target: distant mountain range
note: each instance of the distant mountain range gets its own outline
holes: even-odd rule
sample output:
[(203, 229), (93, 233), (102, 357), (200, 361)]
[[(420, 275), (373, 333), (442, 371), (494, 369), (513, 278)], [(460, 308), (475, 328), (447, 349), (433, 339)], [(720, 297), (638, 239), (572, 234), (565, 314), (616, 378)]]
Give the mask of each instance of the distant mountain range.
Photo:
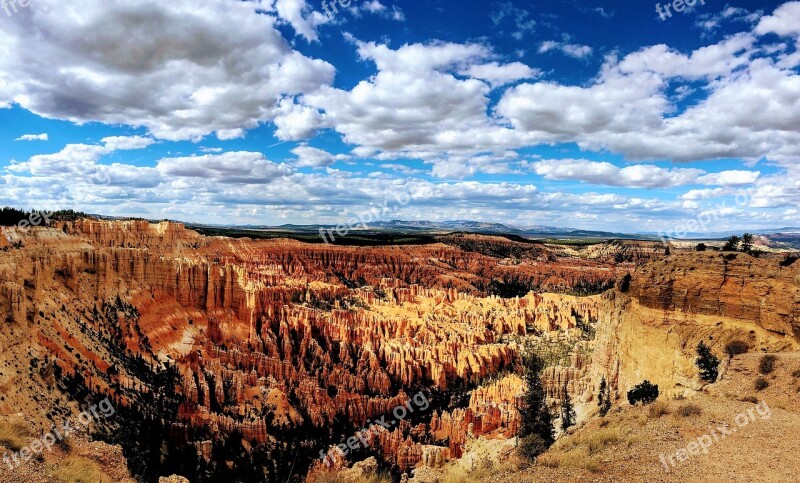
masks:
[[(434, 221), (420, 220), (390, 220), (370, 222), (366, 228), (351, 227), (349, 232), (362, 234), (379, 233), (435, 234), (458, 232), (497, 235), (515, 235), (528, 238), (579, 239), (624, 239), (655, 240), (659, 239), (659, 234), (654, 232), (623, 233), (537, 225), (526, 227), (517, 227), (504, 224), (469, 220)], [(235, 225), (184, 223), (188, 227), (203, 227), (274, 232), (286, 232), (302, 234), (318, 233), (322, 229), (327, 230), (336, 229), (337, 225), (315, 224), (302, 225), (294, 224), (286, 224), (278, 226), (264, 225)], [(755, 235), (763, 236), (776, 246), (800, 248), (800, 227), (784, 227), (782, 228), (745, 230)], [(734, 235), (741, 236), (745, 231), (741, 230), (706, 233), (686, 233), (682, 240), (721, 240)], [(119, 219), (121, 218), (99, 215), (90, 215), (103, 219)]]
[[(508, 226), (504, 224), (464, 220), (443, 221), (439, 222), (420, 220), (416, 221), (396, 220), (370, 222), (366, 228), (351, 228), (352, 232), (364, 233), (387, 232), (423, 234), (462, 232), (482, 234), (493, 234), (516, 235), (526, 237), (568, 238), (599, 238), (650, 239), (654, 236), (635, 234), (617, 233), (537, 225), (524, 228)], [(249, 225), (229, 226), (233, 228), (263, 231), (284, 231), (300, 233), (319, 232), (320, 228), (325, 230), (336, 229), (335, 225), (312, 224), (306, 225), (286, 224), (279, 226), (267, 226)]]

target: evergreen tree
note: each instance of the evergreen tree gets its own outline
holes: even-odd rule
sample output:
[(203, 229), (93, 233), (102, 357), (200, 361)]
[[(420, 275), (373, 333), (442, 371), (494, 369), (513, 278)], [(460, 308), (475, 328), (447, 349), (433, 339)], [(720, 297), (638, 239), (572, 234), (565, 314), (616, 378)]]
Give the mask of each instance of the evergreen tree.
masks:
[(747, 233), (745, 233), (742, 238), (742, 242), (741, 247), (742, 251), (746, 253), (750, 253), (752, 249), (754, 240), (754, 235)]
[(609, 387), (604, 376), (601, 379), (598, 398), (598, 402), (599, 412), (601, 416), (605, 416), (608, 413), (612, 406), (612, 404)]
[(722, 251), (737, 251), (740, 243), (740, 238), (736, 235), (729, 237), (722, 249)]
[(568, 390), (567, 385), (565, 382), (563, 390), (564, 395), (562, 400), (561, 411), (561, 429), (565, 432), (576, 423), (576, 415)]
[(658, 385), (651, 384), (647, 379), (627, 392), (627, 396), (630, 404), (635, 405), (640, 402), (644, 404), (650, 404), (658, 398), (659, 394)]
[(702, 341), (697, 345), (697, 352), (698, 356), (695, 362), (700, 370), (700, 376), (703, 381), (710, 383), (716, 382), (718, 375), (718, 371), (719, 359), (714, 355), (709, 347)]
[(540, 377), (540, 373), (544, 368), (544, 362), (536, 353), (530, 353), (523, 358), (527, 388), (523, 400), (523, 406), (520, 411), (522, 421), (519, 436), (522, 440), (521, 453), (531, 460), (543, 452), (552, 445), (555, 439), (552, 415), (547, 407), (546, 396)]

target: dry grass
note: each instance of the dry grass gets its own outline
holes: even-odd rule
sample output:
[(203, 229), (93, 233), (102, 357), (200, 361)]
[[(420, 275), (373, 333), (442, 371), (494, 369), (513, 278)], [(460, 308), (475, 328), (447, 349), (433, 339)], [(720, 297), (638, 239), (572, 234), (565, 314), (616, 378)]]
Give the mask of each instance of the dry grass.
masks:
[(516, 470), (515, 466), (510, 462), (497, 463), (487, 458), (482, 458), (473, 469), (467, 469), (463, 466), (457, 466), (452, 468), (439, 480), (443, 483), (460, 483), (468, 481), (485, 481), (493, 479), (498, 475)]
[(329, 473), (318, 476), (315, 480), (316, 483), (391, 483), (392, 481), (390, 477), (382, 473), (369, 476), (363, 476), (356, 479), (345, 477), (335, 473)]
[(684, 417), (698, 416), (702, 414), (702, 408), (698, 405), (692, 403), (683, 405), (678, 409), (677, 414)]
[(113, 483), (114, 480), (104, 473), (97, 463), (87, 458), (76, 456), (70, 456), (63, 460), (53, 472), (53, 476), (59, 481), (66, 483)]
[(546, 466), (556, 468), (564, 467), (569, 468), (578, 468), (593, 472), (599, 471), (601, 466), (598, 454), (606, 448), (622, 441), (622, 436), (618, 429), (611, 427), (607, 427), (591, 431), (586, 431), (560, 440), (552, 449), (539, 458), (539, 462)]
[(669, 403), (665, 401), (659, 400), (649, 406), (648, 413), (650, 418), (659, 418), (662, 416), (670, 414), (670, 410)]
[(11, 451), (18, 451), (27, 445), (32, 436), (30, 430), (26, 424), (20, 421), (11, 422), (7, 421), (3, 421), (0, 425), (0, 445), (4, 446)]
[(602, 468), (597, 457), (593, 457), (589, 455), (587, 448), (579, 447), (566, 452), (556, 453), (551, 452), (543, 455), (539, 458), (540, 464), (553, 468), (574, 468), (583, 469), (592, 472), (597, 472)]

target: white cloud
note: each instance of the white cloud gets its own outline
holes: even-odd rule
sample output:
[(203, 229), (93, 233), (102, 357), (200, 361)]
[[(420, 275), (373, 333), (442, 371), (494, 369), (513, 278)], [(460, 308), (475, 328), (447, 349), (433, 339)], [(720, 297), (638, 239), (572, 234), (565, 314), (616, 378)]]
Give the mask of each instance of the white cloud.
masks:
[(274, 0), (274, 3), (267, 10), (276, 12), (279, 18), (285, 21), (291, 25), (297, 34), (302, 36), (309, 41), (318, 41), (317, 29), (318, 27), (331, 21), (330, 17), (318, 11), (314, 11), (307, 5), (305, 0)]
[[(101, 0), (87, 0), (78, 4), (56, 0), (37, 0), (36, 9), (25, 9), (3, 21), (0, 39), (0, 106), (15, 103), (41, 116), (80, 122), (96, 121), (146, 127), (154, 136), (165, 139), (198, 139), (217, 130), (224, 137), (269, 121), (277, 114), (272, 107), (284, 97), (313, 91), (332, 82), (335, 68), (324, 61), (311, 59), (293, 51), (275, 28), (276, 17), (255, 11), (271, 11), (272, 6), (265, 3), (210, 0), (199, 3), (188, 0), (161, 1), (151, 0), (123, 4)], [(277, 0), (275, 7), (285, 17), (303, 1)]]
[(338, 160), (346, 159), (349, 157), (345, 155), (333, 155), (333, 154), (321, 149), (303, 144), (291, 150), (291, 152), (297, 156), (297, 162), (294, 164), (298, 167), (309, 167), (318, 168), (330, 166)]
[(751, 171), (733, 170), (731, 171), (725, 171), (717, 173), (712, 173), (702, 176), (697, 179), (698, 183), (709, 185), (724, 186), (733, 186), (754, 184), (761, 174), (756, 171)]
[(363, 2), (362, 9), (371, 13), (375, 13), (382, 12), (386, 10), (386, 8), (380, 1), (376, 0), (372, 0)]
[(138, 136), (130, 137), (109, 137), (101, 139), (101, 144), (92, 145), (84, 144), (70, 144), (66, 146), (58, 153), (42, 155), (36, 155), (24, 162), (13, 162), (7, 168), (13, 172), (26, 172), (36, 176), (57, 175), (83, 175), (96, 172), (97, 163), (102, 157), (118, 151), (143, 149), (153, 144), (154, 140), (150, 138)]
[(755, 32), (761, 35), (765, 35), (769, 33), (774, 33), (781, 36), (791, 36), (800, 35), (800, 2), (795, 1), (786, 3), (777, 8), (771, 16), (767, 16), (762, 18), (756, 27)]
[(423, 152), (429, 149), (434, 156), (448, 147), (472, 149), (495, 129), (486, 115), (490, 88), (484, 82), (473, 79), (458, 79), (450, 72), (467, 68), (474, 63), (479, 63), (491, 54), (484, 46), (473, 44), (438, 43), (430, 45), (412, 44), (393, 50), (384, 45), (357, 42), (359, 55), (364, 59), (373, 61), (378, 66), (378, 73), (369, 79), (360, 82), (350, 91), (325, 87), (316, 93), (304, 96), (303, 103), (324, 113), (325, 122), (343, 135), (346, 142), (386, 152), (414, 151)]
[(590, 46), (570, 43), (565, 43), (554, 41), (543, 41), (539, 48), (539, 53), (546, 53), (554, 50), (559, 51), (568, 56), (578, 59), (582, 59), (589, 56), (593, 53), (593, 49)]
[(537, 69), (533, 69), (527, 65), (517, 62), (502, 65), (496, 62), (486, 63), (488, 64), (471, 65), (459, 72), (462, 75), (486, 81), (494, 87), (502, 86), (516, 81), (535, 78), (541, 76), (541, 71)]
[(163, 177), (190, 178), (196, 178), (229, 184), (267, 184), (277, 179), (291, 174), (291, 169), (284, 165), (275, 163), (266, 159), (262, 153), (243, 151), (245, 152), (228, 152), (221, 154), (211, 154), (174, 158), (164, 158), (158, 161), (156, 168)]
[(552, 159), (533, 162), (531, 167), (535, 173), (547, 179), (556, 180), (574, 180), (608, 186), (618, 186), (634, 188), (668, 188), (692, 184), (700, 184), (720, 186), (734, 186), (754, 183), (759, 177), (759, 172), (741, 171), (727, 171), (709, 174), (702, 170), (696, 169), (667, 169), (652, 165), (632, 165), (621, 168), (607, 162), (600, 162), (578, 159)]
[(41, 134), (26, 134), (19, 137), (14, 140), (16, 141), (46, 141), (49, 139), (49, 135), (46, 132)]

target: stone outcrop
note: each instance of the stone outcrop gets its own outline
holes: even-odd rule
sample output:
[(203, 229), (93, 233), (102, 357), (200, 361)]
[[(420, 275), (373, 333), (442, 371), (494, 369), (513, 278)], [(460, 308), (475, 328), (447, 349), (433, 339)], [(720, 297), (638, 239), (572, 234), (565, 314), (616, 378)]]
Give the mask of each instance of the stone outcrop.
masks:
[(601, 377), (606, 377), (621, 397), (632, 387), (646, 379), (658, 385), (663, 393), (670, 395), (686, 395), (703, 387), (695, 363), (697, 343), (704, 341), (723, 361), (725, 344), (733, 340), (745, 341), (755, 351), (774, 352), (799, 349), (800, 342), (800, 263), (783, 267), (779, 258), (756, 258), (743, 253), (700, 252), (696, 253), (677, 253), (665, 260), (646, 265), (633, 273), (629, 283), (605, 294), (602, 299), (595, 350), (593, 356), (593, 390), (595, 394)]

